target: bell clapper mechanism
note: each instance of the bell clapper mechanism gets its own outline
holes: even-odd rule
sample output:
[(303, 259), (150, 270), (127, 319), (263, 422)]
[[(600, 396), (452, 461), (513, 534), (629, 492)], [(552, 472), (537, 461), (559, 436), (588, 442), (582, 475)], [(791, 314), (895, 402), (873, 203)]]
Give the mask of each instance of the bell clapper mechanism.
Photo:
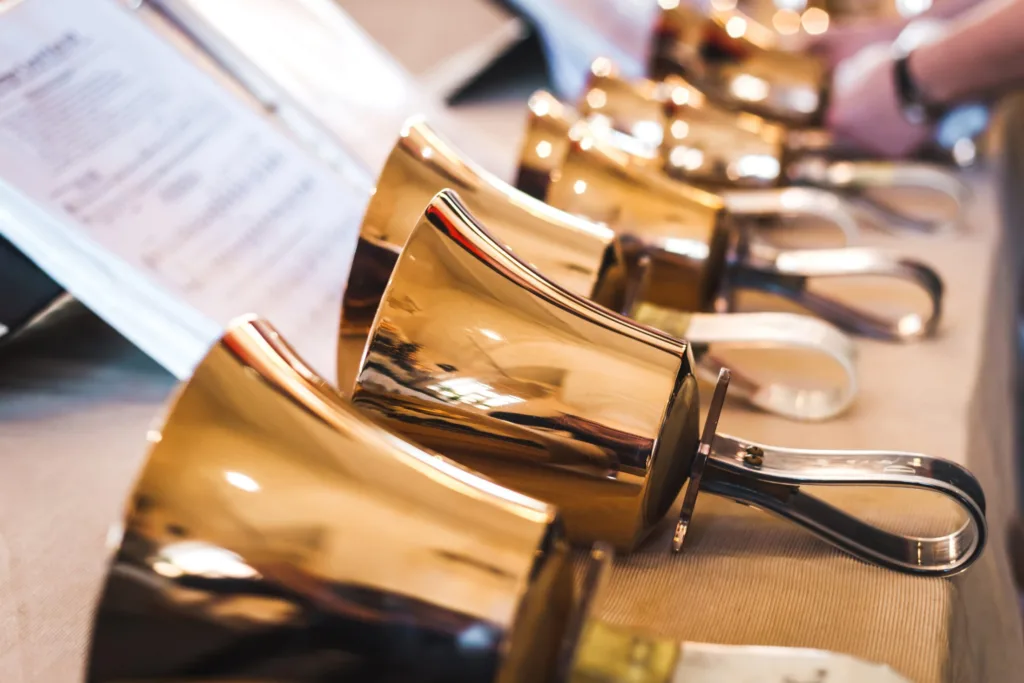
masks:
[(722, 368), (709, 407), (708, 413), (686, 487), (679, 518), (676, 524), (672, 544), (674, 552), (682, 552), (686, 532), (691, 521), (703, 475), (714, 444), (714, 438), (724, 405), (731, 374), (727, 368)]

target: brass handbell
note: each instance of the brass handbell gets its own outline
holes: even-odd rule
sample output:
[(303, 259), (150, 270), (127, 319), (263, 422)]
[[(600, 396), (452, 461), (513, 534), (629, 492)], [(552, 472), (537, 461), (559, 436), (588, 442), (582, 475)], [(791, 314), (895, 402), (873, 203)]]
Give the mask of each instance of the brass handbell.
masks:
[[(519, 191), (474, 165), (418, 118), (406, 124), (381, 173), (365, 215), (343, 303), (342, 326), (338, 351), (340, 386), (351, 387), (371, 324), (398, 255), (427, 203), (442, 189), (454, 188), (472, 209), (515, 254), (568, 290), (622, 313), (632, 311), (644, 285), (642, 243), (620, 237), (606, 227), (563, 213)], [(713, 382), (717, 377), (723, 351), (733, 354), (730, 363), (736, 363), (735, 351), (772, 349), (799, 353), (802, 359), (823, 358), (839, 370), (842, 379), (826, 387), (794, 386), (788, 382), (754, 379), (764, 367), (747, 366), (746, 381), (737, 381), (734, 395), (767, 411), (803, 420), (827, 419), (845, 410), (856, 396), (855, 350), (849, 339), (831, 325), (806, 316), (783, 313), (711, 314), (664, 311), (659, 318), (646, 306), (647, 322), (689, 341), (694, 346), (698, 375)]]
[(710, 16), (692, 3), (681, 2), (663, 4), (654, 31), (649, 75), (657, 81), (674, 74), (687, 78), (716, 102), (799, 126), (817, 125), (822, 121), (828, 97), (829, 74), (824, 63), (813, 55), (775, 50), (756, 35), (748, 35), (749, 23), (736, 16), (732, 22), (722, 20), (722, 15)]
[[(530, 100), (528, 130), (522, 151), (517, 186), (529, 194), (567, 212), (604, 222), (621, 234), (644, 242), (650, 269), (644, 301), (657, 306), (689, 311), (730, 310), (737, 290), (760, 290), (784, 297), (849, 331), (883, 339), (906, 341), (931, 335), (937, 327), (941, 310), (942, 282), (931, 268), (913, 259), (893, 257), (879, 250), (858, 248), (799, 250), (780, 250), (739, 229), (724, 209), (720, 197), (672, 179), (592, 131), (591, 126), (547, 92), (537, 92)], [(895, 320), (808, 289), (811, 279), (857, 278), (865, 275), (916, 284), (930, 300), (926, 314), (910, 311)]]
[[(802, 194), (810, 187), (841, 193), (854, 223), (861, 220), (880, 229), (935, 234), (956, 230), (972, 195), (970, 188), (948, 170), (931, 163), (842, 159), (834, 147), (830, 132), (814, 129), (793, 129), (751, 113), (728, 110), (712, 102), (702, 91), (679, 76), (669, 76), (660, 82), (644, 80), (631, 83), (619, 77), (609, 59), (597, 59), (591, 67), (587, 90), (579, 105), (580, 114), (591, 120), (593, 129), (609, 128), (609, 139), (662, 169), (669, 176), (723, 193), (728, 204), (759, 206), (769, 198), (752, 190), (774, 190), (776, 203), (823, 217), (833, 214), (838, 201), (827, 196)], [(917, 191), (953, 204), (956, 210), (938, 219), (914, 216), (888, 202), (876, 201), (869, 192), (890, 191)]]
[(379, 681), (497, 683), (550, 681), (572, 613), (573, 590), (564, 531), (554, 508), (503, 488), (436, 454), (425, 452), (370, 423), (309, 370), (266, 322), (246, 319), (233, 325), (177, 394), (162, 425), (150, 433), (150, 452), (129, 501), (95, 619), (87, 676), (89, 683), (160, 681)]
[[(691, 351), (685, 342), (635, 323), (557, 286), (517, 258), (474, 220), (451, 191), (443, 191), (430, 203), (398, 258), (370, 333), (352, 395), (353, 404), (413, 441), (443, 453), (509, 487), (558, 505), (575, 541), (606, 540), (625, 550), (635, 547), (667, 512), (688, 480), (677, 540), (681, 547), (699, 488), (782, 515), (844, 550), (867, 561), (909, 573), (943, 575), (960, 571), (978, 557), (985, 539), (984, 495), (976, 479), (960, 465), (918, 454), (885, 452), (799, 451), (765, 446), (714, 432), (729, 376), (724, 370), (712, 401), (703, 437), (698, 434), (698, 395)], [(959, 529), (938, 538), (903, 537), (861, 521), (800, 490), (803, 485), (902, 486), (940, 492), (960, 505), (968, 520)]]

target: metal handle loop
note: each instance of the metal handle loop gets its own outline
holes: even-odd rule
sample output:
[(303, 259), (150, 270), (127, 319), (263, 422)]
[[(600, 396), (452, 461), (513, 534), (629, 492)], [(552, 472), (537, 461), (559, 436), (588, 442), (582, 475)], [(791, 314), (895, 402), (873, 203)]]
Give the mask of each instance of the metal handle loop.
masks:
[[(937, 328), (941, 312), (943, 289), (942, 281), (931, 268), (915, 260), (895, 258), (877, 250), (856, 248), (809, 250), (779, 250), (765, 244), (748, 242), (733, 251), (731, 271), (726, 283), (727, 289), (748, 288), (771, 292), (786, 297), (811, 312), (831, 322), (846, 331), (885, 340), (908, 341), (932, 335)], [(885, 276), (916, 284), (927, 294), (931, 305), (927, 314), (909, 313), (895, 320), (886, 318), (861, 307), (852, 306), (827, 296), (808, 291), (807, 285), (810, 278), (856, 277), (857, 276)]]
[(725, 190), (721, 195), (729, 212), (734, 215), (762, 218), (798, 218), (806, 216), (821, 222), (834, 225), (844, 236), (844, 243), (848, 244), (856, 241), (860, 234), (860, 224), (853, 208), (845, 204), (841, 198), (830, 192), (813, 188), (798, 187), (745, 190)]
[(710, 382), (715, 382), (725, 363), (716, 356), (716, 349), (790, 349), (822, 354), (838, 365), (843, 375), (843, 381), (829, 388), (810, 388), (793, 386), (782, 382), (761, 383), (736, 368), (735, 361), (729, 364), (732, 374), (732, 394), (765, 411), (796, 420), (809, 421), (827, 420), (844, 412), (852, 403), (857, 393), (856, 350), (851, 340), (832, 325), (810, 317), (785, 313), (695, 314), (691, 316), (685, 338), (696, 347), (708, 346), (708, 350), (698, 356), (696, 371), (698, 376)]
[[(716, 436), (702, 484), (703, 490), (769, 511), (795, 522), (843, 551), (867, 562), (910, 574), (934, 576), (948, 576), (964, 570), (981, 555), (987, 536), (984, 493), (978, 481), (968, 470), (952, 462), (919, 454), (878, 451), (822, 451), (776, 448), (720, 434)], [(802, 485), (851, 486), (883, 486), (921, 489), (944, 495), (956, 502), (967, 515), (967, 521), (958, 529), (943, 536), (928, 538), (895, 534), (868, 523), (799, 490)]]
[[(792, 182), (803, 183), (826, 189), (844, 192), (855, 206), (860, 217), (871, 222), (876, 228), (889, 232), (908, 232), (935, 235), (952, 233), (961, 229), (963, 216), (973, 197), (971, 189), (954, 174), (937, 165), (917, 162), (843, 161), (831, 161), (818, 157), (808, 157), (791, 163), (786, 172)], [(872, 199), (865, 192), (872, 189), (921, 190), (945, 196), (951, 199), (956, 209), (950, 217), (935, 220), (919, 217)]]

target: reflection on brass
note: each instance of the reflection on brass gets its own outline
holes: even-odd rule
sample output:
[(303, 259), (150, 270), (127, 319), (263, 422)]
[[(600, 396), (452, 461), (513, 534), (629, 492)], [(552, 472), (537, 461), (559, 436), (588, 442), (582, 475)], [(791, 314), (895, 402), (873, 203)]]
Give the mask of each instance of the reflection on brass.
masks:
[[(571, 538), (584, 543), (601, 539), (630, 550), (661, 520), (698, 464), (707, 465), (702, 477), (691, 478), (691, 492), (698, 488), (775, 512), (863, 560), (910, 573), (941, 576), (961, 571), (978, 557), (985, 540), (984, 496), (975, 478), (961, 466), (916, 453), (794, 450), (765, 446), (715, 432), (714, 410), (698, 459), (698, 398), (690, 348), (684, 342), (635, 323), (558, 286), (518, 259), (469, 214), (453, 192), (443, 191), (431, 201), (400, 252), (372, 326), (352, 394), (353, 403), (387, 427), (491, 477), (502, 484), (559, 506)], [(946, 495), (962, 507), (966, 521), (959, 529), (938, 538), (905, 537), (873, 527), (801, 491), (804, 485), (917, 487)], [(760, 465), (748, 467), (746, 455), (760, 448)]]
[(536, 93), (530, 100), (529, 121), (516, 184), (523, 191), (569, 213), (580, 215), (605, 223), (618, 232), (635, 237), (652, 246), (648, 253), (651, 263), (650, 288), (645, 297), (654, 303), (689, 311), (709, 310), (714, 303), (734, 228), (719, 196), (675, 181), (651, 171), (649, 164), (591, 134), (585, 121), (577, 120), (571, 111), (547, 93)]
[(564, 213), (519, 191), (486, 172), (455, 151), (423, 121), (414, 118), (406, 124), (382, 172), (364, 218), (348, 285), (344, 294), (339, 349), (339, 387), (350, 388), (377, 307), (391, 273), (397, 253), (405, 243), (426, 206), (437, 192), (447, 188), (454, 189), (515, 253), (561, 286), (615, 310), (623, 310), (631, 289), (627, 259), (629, 247), (609, 228)]
[(683, 2), (661, 12), (655, 34), (650, 76), (657, 81), (674, 74), (689, 79), (714, 100), (729, 106), (802, 126), (820, 123), (824, 113), (827, 99), (828, 74), (823, 62), (815, 56), (802, 53), (791, 53), (773, 49), (753, 33), (758, 28), (739, 17), (708, 16), (691, 3)]
[[(941, 309), (942, 284), (937, 274), (923, 263), (870, 249), (779, 250), (757, 239), (730, 219), (719, 197), (663, 175), (642, 152), (631, 152), (607, 141), (593, 126), (547, 92), (538, 92), (530, 99), (528, 124), (517, 182), (520, 189), (563, 210), (604, 222), (616, 231), (643, 243), (649, 269), (646, 290), (636, 299), (683, 311), (732, 310), (735, 292), (745, 289), (763, 290), (785, 297), (848, 331), (886, 339), (906, 341), (930, 335), (936, 330)], [(928, 298), (928, 310), (909, 312), (895, 319), (884, 318), (870, 308), (825, 296), (808, 287), (815, 278), (879, 276), (894, 284), (901, 280), (917, 286)]]
[[(789, 128), (751, 113), (724, 109), (680, 76), (670, 76), (659, 82), (643, 80), (633, 83), (620, 78), (608, 60), (597, 60), (592, 66), (587, 90), (580, 102), (580, 111), (603, 136), (671, 177), (709, 189), (721, 191), (734, 188), (756, 190), (802, 185), (841, 193), (857, 220), (882, 229), (935, 234), (957, 230), (972, 195), (970, 188), (949, 171), (933, 163), (899, 161), (843, 160), (828, 131), (808, 128)], [(873, 190), (912, 190), (926, 194), (953, 208), (940, 217), (921, 217), (868, 194)], [(837, 212), (835, 207), (821, 207), (822, 216)]]
[(731, 395), (760, 408), (797, 419), (829, 419), (849, 406), (856, 392), (852, 344), (841, 332), (822, 322), (793, 314), (693, 314), (640, 301), (650, 276), (644, 245), (639, 240), (619, 237), (607, 227), (564, 213), (519, 191), (480, 169), (417, 118), (408, 121), (384, 166), (365, 216), (348, 287), (345, 292), (338, 351), (339, 385), (345, 392), (351, 387), (373, 318), (394, 266), (395, 259), (429, 201), (444, 188), (456, 189), (474, 215), (483, 220), (499, 241), (534, 268), (568, 290), (692, 343), (700, 377), (714, 380), (721, 362), (715, 355), (724, 348), (786, 348), (829, 356), (841, 367), (845, 381), (821, 390), (753, 380), (737, 382)]
[(787, 128), (753, 114), (728, 110), (715, 104), (697, 88), (680, 77), (671, 76), (659, 82), (645, 80), (633, 83), (621, 78), (609, 66), (597, 64), (592, 70), (587, 92), (580, 102), (580, 114), (608, 126), (611, 131), (624, 133), (641, 144), (641, 148), (653, 166), (660, 168), (673, 177), (711, 188), (743, 187), (750, 188), (776, 187), (785, 183), (783, 164), (786, 160)]
[(95, 619), (87, 679), (92, 683), (139, 681), (438, 681), (520, 683), (552, 681), (572, 600), (572, 585), (562, 527), (554, 508), (505, 489), (437, 455), (418, 449), (365, 420), (313, 374), (265, 322), (251, 320), (235, 323), (177, 394), (162, 425), (150, 433), (150, 453), (128, 503), (118, 544)]
[(356, 406), (379, 414), (389, 427), (509, 486), (558, 505), (575, 540), (606, 540), (621, 548), (632, 548), (667, 511), (686, 478), (697, 441), (697, 393), (689, 348), (684, 342), (632, 323), (610, 311), (563, 290), (522, 263), (477, 226), (454, 198), (443, 193), (433, 202), (406, 243), (376, 317), (351, 398)]

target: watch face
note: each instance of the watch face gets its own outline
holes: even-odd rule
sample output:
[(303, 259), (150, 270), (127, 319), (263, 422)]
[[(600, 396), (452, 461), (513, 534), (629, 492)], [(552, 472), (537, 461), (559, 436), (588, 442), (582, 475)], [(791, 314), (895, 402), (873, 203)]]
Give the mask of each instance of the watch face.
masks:
[(61, 293), (61, 288), (31, 261), (6, 240), (0, 238), (0, 340), (7, 338), (53, 302)]

